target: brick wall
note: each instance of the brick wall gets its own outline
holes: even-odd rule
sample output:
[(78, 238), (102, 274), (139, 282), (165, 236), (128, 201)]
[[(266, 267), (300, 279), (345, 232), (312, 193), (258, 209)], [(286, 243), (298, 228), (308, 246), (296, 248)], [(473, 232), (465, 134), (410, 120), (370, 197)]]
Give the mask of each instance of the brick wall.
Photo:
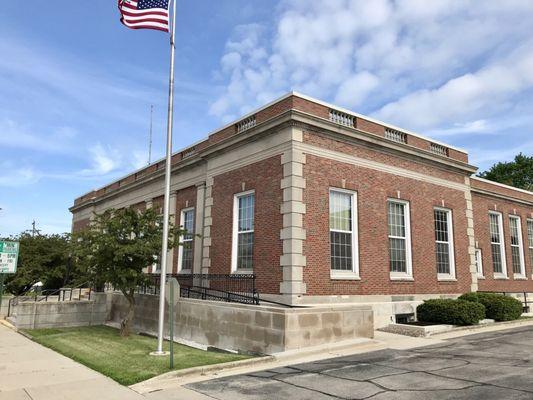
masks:
[(502, 186), (489, 182), (483, 181), (476, 179), (472, 179), (471, 184), (472, 188), (486, 191), (512, 198), (533, 202), (533, 192), (528, 193), (524, 191), (518, 190), (514, 190), (513, 188)]
[(81, 219), (73, 222), (72, 227), (72, 233), (76, 233), (81, 231), (89, 226), (90, 222), (90, 219), (88, 218), (84, 218), (86, 219)]
[(367, 147), (354, 145), (341, 140), (336, 140), (318, 132), (305, 131), (304, 134), (304, 142), (311, 145), (324, 148), (338, 152), (343, 153), (381, 163), (425, 174), (430, 176), (448, 180), (458, 183), (464, 183), (464, 174), (458, 173), (452, 173), (448, 170), (430, 165), (426, 163), (414, 161), (406, 157), (392, 156), (383, 151), (377, 151)]
[[(307, 186), (304, 192), (304, 201), (307, 205), (307, 212), (304, 219), (304, 227), (307, 232), (307, 239), (304, 245), (304, 252), (307, 258), (307, 266), (303, 269), (308, 295), (337, 295), (346, 294), (359, 295), (370, 294), (461, 293), (469, 291), (471, 282), (464, 192), (436, 185), (330, 160), (325, 158), (308, 155), (304, 170)], [(357, 191), (358, 205), (360, 281), (330, 280), (329, 191), (331, 187), (341, 188), (345, 179), (345, 189)], [(390, 281), (387, 224), (387, 198), (396, 198), (400, 190), (400, 199), (410, 201), (412, 255), (414, 281)], [(434, 235), (433, 206), (442, 206), (443, 199), (445, 208), (451, 208), (453, 215), (455, 259), (457, 282), (437, 281), (437, 274)], [(455, 174), (450, 174), (450, 180), (456, 180)], [(442, 177), (442, 171), (433, 171)]]
[[(193, 186), (180, 190), (176, 192), (176, 200), (175, 221), (176, 225), (180, 225), (181, 221), (181, 211), (184, 209), (193, 207), (196, 209), (197, 190), (195, 186)], [(178, 260), (178, 254), (179, 252), (177, 248), (174, 252), (172, 267), (172, 273), (178, 273), (178, 263), (181, 260)], [(191, 244), (193, 253), (194, 255), (194, 239)], [(194, 220), (194, 224), (196, 225), (198, 221)]]
[(211, 237), (212, 241), (211, 252), (211, 266), (208, 273), (223, 274), (229, 274), (231, 270), (231, 258), (233, 199), (234, 195), (243, 191), (255, 190), (255, 217), (254, 252), (253, 259), (254, 271), (257, 275), (257, 285), (260, 293), (274, 293), (279, 294), (279, 287), (282, 277), (280, 262), (280, 256), (282, 252), (282, 245), (279, 235), (282, 224), (282, 217), (280, 213), (280, 208), (282, 201), (282, 192), (280, 186), (282, 176), (281, 159), (279, 155), (247, 166), (242, 168), (215, 176), (212, 195), (213, 199)]
[[(490, 291), (512, 291), (523, 292), (521, 291), (533, 292), (533, 283), (532, 279), (533, 267), (530, 262), (528, 251), (527, 237), (527, 218), (533, 217), (533, 207), (529, 207), (520, 203), (479, 194), (473, 192), (474, 227), (477, 246), (482, 252), (482, 263), (485, 279), (478, 279), (479, 290)], [(489, 211), (499, 211), (502, 215), (506, 260), (508, 280), (494, 279), (494, 273), (492, 261), (489, 220)], [(524, 256), (526, 275), (527, 280), (516, 280), (513, 275), (510, 240), (510, 233), (509, 216), (514, 215), (520, 216), (521, 220), (522, 236), (524, 247)], [(489, 185), (493, 187), (496, 185)]]

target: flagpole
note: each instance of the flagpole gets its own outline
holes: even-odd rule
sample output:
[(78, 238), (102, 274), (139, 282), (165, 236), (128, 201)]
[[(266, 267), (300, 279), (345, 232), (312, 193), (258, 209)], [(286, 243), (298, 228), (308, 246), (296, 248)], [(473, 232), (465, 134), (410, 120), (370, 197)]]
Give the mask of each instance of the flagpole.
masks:
[(171, 0), (173, 4), (172, 23), (170, 38), (170, 48), (171, 46), (170, 61), (169, 94), (168, 109), (167, 135), (166, 154), (165, 183), (163, 218), (163, 230), (161, 258), (159, 310), (158, 331), (158, 341), (157, 350), (154, 354), (159, 355), (163, 355), (167, 354), (163, 351), (163, 341), (165, 305), (165, 291), (168, 251), (169, 223), (170, 194), (171, 174), (172, 142), (173, 118), (174, 88), (175, 41), (176, 17), (176, 0)]

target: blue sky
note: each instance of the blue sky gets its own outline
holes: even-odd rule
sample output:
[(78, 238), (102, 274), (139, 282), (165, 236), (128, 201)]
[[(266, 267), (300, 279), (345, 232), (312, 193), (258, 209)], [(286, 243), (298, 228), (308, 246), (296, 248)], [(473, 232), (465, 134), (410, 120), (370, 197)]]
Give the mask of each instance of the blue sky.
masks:
[[(178, 14), (175, 127), (175, 150), (204, 137), (211, 130), (293, 89), (469, 150), (471, 162), (485, 170), (496, 161), (512, 159), (517, 152), (533, 154), (533, 1), (434, 1), (265, 0), (179, 0)], [(154, 104), (154, 159), (164, 154), (168, 68), (168, 37), (157, 31), (132, 31), (120, 24), (115, 0), (95, 0), (91, 2), (55, 0), (44, 9), (40, 0), (7, 3), (0, 8), (0, 167), (0, 236), (13, 234), (29, 228), (33, 218), (45, 233), (70, 231), (69, 207), (76, 197), (147, 163), (149, 107)]]

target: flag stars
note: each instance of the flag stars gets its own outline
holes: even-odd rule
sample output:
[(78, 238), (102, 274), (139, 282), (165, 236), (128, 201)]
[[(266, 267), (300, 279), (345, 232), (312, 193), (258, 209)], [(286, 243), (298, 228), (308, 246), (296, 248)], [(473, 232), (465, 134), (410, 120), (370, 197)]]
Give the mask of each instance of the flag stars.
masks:
[(169, 1), (170, 0), (139, 0), (137, 4), (137, 9), (140, 10), (155, 8), (157, 8), (168, 9)]

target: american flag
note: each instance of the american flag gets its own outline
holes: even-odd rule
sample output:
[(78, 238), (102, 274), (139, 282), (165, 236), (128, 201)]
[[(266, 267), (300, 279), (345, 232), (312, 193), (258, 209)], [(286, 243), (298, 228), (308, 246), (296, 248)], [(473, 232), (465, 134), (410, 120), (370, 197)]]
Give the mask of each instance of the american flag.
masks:
[(118, 0), (118, 7), (121, 14), (121, 22), (126, 26), (133, 29), (153, 29), (168, 32), (169, 30), (169, 0)]

